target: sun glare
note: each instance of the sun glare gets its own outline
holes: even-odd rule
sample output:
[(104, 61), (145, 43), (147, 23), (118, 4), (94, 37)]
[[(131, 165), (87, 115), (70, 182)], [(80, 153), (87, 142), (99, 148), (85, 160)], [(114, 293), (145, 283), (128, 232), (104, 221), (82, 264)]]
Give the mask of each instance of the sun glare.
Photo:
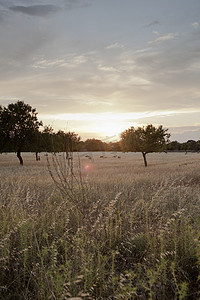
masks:
[(54, 124), (56, 123), (58, 128), (66, 131), (66, 127), (68, 128), (67, 130), (74, 131), (83, 136), (94, 137), (108, 140), (111, 136), (113, 140), (114, 138), (119, 141), (120, 133), (132, 126), (136, 127), (144, 125), (142, 120), (147, 119), (151, 122), (151, 118), (159, 117), (163, 117), (182, 113), (186, 113), (183, 109), (182, 111), (165, 111), (143, 112), (135, 112), (137, 113), (129, 112), (124, 113), (120, 112), (90, 113), (69, 113), (50, 115), (52, 116), (43, 115), (44, 118), (53, 120)]
[(92, 128), (92, 131), (95, 133), (99, 133), (97, 134), (104, 135), (105, 137), (105, 138), (110, 136), (114, 136), (118, 137), (120, 134), (125, 128), (125, 127), (124, 123), (119, 121), (113, 120), (103, 120), (100, 122), (94, 122), (94, 124)]

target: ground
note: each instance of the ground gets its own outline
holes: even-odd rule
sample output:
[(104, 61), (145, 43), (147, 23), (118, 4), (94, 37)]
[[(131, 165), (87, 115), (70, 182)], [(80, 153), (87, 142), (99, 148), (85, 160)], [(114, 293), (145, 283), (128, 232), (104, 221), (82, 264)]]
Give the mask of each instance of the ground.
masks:
[(0, 154), (0, 203), (1, 207), (0, 218), (0, 299), (69, 299), (75, 297), (83, 299), (198, 299), (199, 295), (198, 281), (200, 260), (200, 153), (156, 153), (147, 155), (148, 167), (144, 167), (141, 153), (75, 153), (72, 160), (67, 161), (64, 154), (53, 155), (40, 153), (40, 161), (35, 161), (35, 153), (23, 153), (24, 167), (20, 166), (16, 154)]

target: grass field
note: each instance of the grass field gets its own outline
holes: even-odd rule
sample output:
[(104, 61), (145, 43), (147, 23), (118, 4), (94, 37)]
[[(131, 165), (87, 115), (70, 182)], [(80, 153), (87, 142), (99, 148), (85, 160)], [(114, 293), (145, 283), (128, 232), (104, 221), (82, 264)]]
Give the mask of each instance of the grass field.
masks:
[(62, 153), (55, 156), (42, 154), (36, 163), (34, 153), (23, 153), (24, 166), (21, 167), (15, 154), (0, 154), (0, 259), (0, 300), (33, 299), (140, 299), (199, 299), (200, 237), (200, 153), (160, 153), (147, 155), (148, 167), (144, 167), (142, 155), (138, 153), (117, 153), (118, 159), (111, 153), (104, 153), (105, 158), (99, 158), (103, 153), (92, 153), (91, 160), (84, 156), (88, 153), (74, 154), (73, 160), (68, 161)]

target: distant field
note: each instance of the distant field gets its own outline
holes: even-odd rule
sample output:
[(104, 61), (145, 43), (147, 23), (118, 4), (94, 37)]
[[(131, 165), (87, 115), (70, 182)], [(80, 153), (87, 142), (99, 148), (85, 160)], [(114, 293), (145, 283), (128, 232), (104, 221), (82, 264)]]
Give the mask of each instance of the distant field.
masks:
[[(173, 169), (173, 173), (180, 174), (190, 170), (197, 170), (200, 166), (200, 153), (153, 153), (147, 155), (148, 167), (144, 168), (143, 159), (141, 153), (128, 153), (94, 152), (81, 152), (79, 155), (82, 167), (86, 165), (90, 166), (92, 168), (88, 168), (88, 172), (84, 172), (90, 177), (90, 172), (94, 176), (102, 175), (102, 172), (107, 171), (104, 175), (113, 173), (117, 176), (121, 174), (132, 177), (133, 173), (138, 176), (141, 176), (153, 173), (156, 175), (157, 173), (162, 172), (159, 176), (169, 172)], [(22, 174), (30, 169), (34, 172), (37, 169), (45, 173), (47, 162), (46, 153), (40, 153), (41, 161), (35, 161), (35, 153), (21, 153), (24, 160), (24, 168), (21, 168), (15, 153), (11, 153), (9, 154), (0, 154), (0, 164), (1, 172), (10, 171), (20, 172)], [(78, 158), (77, 153), (73, 154), (75, 165)], [(62, 158), (62, 154), (57, 154), (58, 158)], [(86, 157), (87, 155), (91, 156), (91, 160)], [(100, 158), (101, 156), (105, 156), (105, 158)]]
[(48, 155), (49, 162), (45, 153), (40, 154), (41, 161), (36, 161), (34, 153), (23, 153), (24, 167), (20, 166), (15, 154), (0, 154), (0, 163), (0, 299), (71, 299), (126, 299), (199, 299), (200, 233), (200, 153), (156, 153), (147, 155), (148, 167), (144, 167), (143, 159), (140, 153), (94, 153), (74, 153), (73, 162), (65, 160), (64, 154)]

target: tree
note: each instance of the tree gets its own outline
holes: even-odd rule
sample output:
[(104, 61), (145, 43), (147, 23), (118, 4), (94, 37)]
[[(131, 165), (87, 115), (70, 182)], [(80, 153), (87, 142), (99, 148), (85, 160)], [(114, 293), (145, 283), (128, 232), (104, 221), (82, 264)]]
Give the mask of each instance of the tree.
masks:
[(167, 146), (167, 150), (174, 151), (178, 151), (182, 150), (182, 144), (180, 142), (176, 141), (174, 141), (170, 142)]
[(44, 126), (44, 128), (42, 132), (41, 133), (41, 151), (52, 152), (54, 152), (54, 146), (53, 148), (54, 143), (53, 139), (55, 135), (55, 134), (52, 127), (50, 125), (48, 126)]
[(1, 148), (1, 152), (6, 151), (10, 149), (17, 152), (17, 156), (19, 160), (21, 165), (23, 165), (23, 160), (21, 154), (22, 151), (26, 151), (30, 145), (34, 143), (34, 138), (37, 134), (40, 126), (42, 126), (42, 122), (38, 122), (36, 109), (34, 109), (28, 104), (26, 104), (22, 101), (16, 101), (18, 102), (9, 104), (7, 108), (0, 106), (0, 126)]
[(103, 151), (107, 150), (105, 148), (106, 144), (103, 142), (101, 140), (92, 138), (93, 139), (88, 139), (84, 142), (84, 146), (86, 149), (86, 151)]
[(121, 145), (119, 141), (115, 142), (109, 142), (107, 145), (107, 151), (120, 152), (121, 150)]
[(56, 133), (56, 135), (59, 139), (56, 142), (57, 148), (58, 146), (58, 151), (69, 153), (70, 152), (77, 151), (78, 149), (78, 145), (80, 141), (80, 136), (74, 132), (70, 132), (70, 131), (66, 133), (64, 131), (60, 130)]
[(145, 127), (139, 127), (136, 129), (133, 127), (130, 128), (121, 133), (121, 140), (122, 150), (125, 152), (131, 151), (134, 152), (141, 152), (143, 156), (145, 167), (147, 167), (147, 163), (146, 156), (149, 153), (156, 152), (160, 152), (164, 150), (167, 142), (171, 134), (167, 133), (168, 129), (163, 129), (162, 125), (161, 125), (157, 128), (152, 125), (148, 125)]
[(193, 140), (188, 140), (186, 143), (187, 147), (186, 145), (186, 150), (197, 152), (200, 150), (200, 148), (198, 142)]

